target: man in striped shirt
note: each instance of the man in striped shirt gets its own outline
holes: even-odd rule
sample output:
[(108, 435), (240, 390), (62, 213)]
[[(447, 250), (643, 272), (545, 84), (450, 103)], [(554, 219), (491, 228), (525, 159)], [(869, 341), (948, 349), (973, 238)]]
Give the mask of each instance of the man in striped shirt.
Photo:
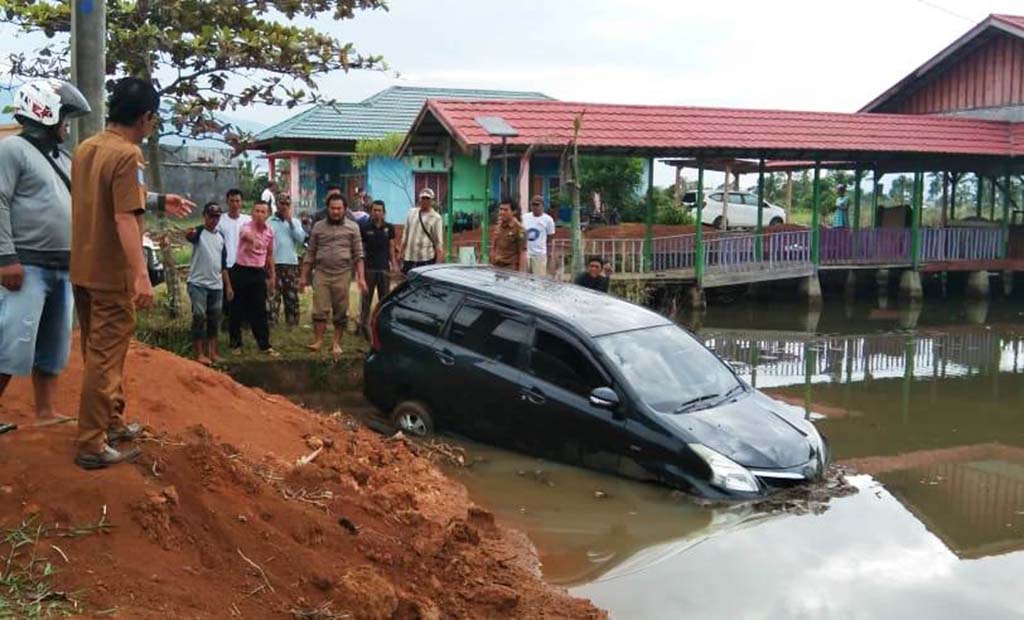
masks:
[(420, 193), (418, 206), (410, 210), (402, 235), (400, 250), (403, 262), (402, 271), (406, 275), (412, 268), (443, 262), (444, 244), (443, 217), (433, 209), (434, 191), (425, 187)]

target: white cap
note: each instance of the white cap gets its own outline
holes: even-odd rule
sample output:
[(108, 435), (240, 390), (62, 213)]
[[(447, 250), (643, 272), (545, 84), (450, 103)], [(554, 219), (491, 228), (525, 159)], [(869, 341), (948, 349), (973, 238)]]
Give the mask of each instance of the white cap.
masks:
[(428, 198), (432, 200), (435, 199), (435, 194), (433, 190), (429, 188), (424, 188), (419, 194), (419, 198)]

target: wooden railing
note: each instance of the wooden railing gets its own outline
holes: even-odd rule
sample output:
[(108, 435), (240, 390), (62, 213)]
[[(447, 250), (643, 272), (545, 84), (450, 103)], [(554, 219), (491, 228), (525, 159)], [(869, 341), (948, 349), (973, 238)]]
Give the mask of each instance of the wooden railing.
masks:
[(955, 227), (957, 228), (925, 228), (921, 230), (921, 262), (939, 262), (963, 260), (983, 260), (1000, 258), (1002, 243), (1002, 231), (994, 228)]
[(852, 264), (863, 265), (886, 264), (902, 264), (910, 262), (911, 235), (910, 229), (894, 228), (858, 229), (840, 228), (836, 229), (822, 228), (820, 240), (820, 259), (822, 265), (837, 265)]

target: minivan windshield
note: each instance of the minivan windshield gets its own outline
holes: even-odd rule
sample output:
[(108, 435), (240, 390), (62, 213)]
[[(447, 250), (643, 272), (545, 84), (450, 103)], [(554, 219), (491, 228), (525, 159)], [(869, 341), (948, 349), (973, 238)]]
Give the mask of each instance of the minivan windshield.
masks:
[(724, 363), (681, 328), (673, 324), (603, 336), (595, 339), (605, 354), (620, 370), (628, 382), (647, 405), (662, 413), (682, 413), (711, 406), (719, 399), (742, 390), (742, 385)]

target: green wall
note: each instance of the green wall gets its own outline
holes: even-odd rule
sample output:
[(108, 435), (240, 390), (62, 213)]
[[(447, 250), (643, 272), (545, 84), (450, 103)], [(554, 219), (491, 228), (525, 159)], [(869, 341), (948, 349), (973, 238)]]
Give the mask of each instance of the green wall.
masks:
[(486, 206), (485, 198), (486, 180), (485, 167), (481, 165), (477, 157), (465, 155), (456, 155), (453, 160), (452, 181), (454, 212), (464, 212), (476, 214), (482, 214)]

